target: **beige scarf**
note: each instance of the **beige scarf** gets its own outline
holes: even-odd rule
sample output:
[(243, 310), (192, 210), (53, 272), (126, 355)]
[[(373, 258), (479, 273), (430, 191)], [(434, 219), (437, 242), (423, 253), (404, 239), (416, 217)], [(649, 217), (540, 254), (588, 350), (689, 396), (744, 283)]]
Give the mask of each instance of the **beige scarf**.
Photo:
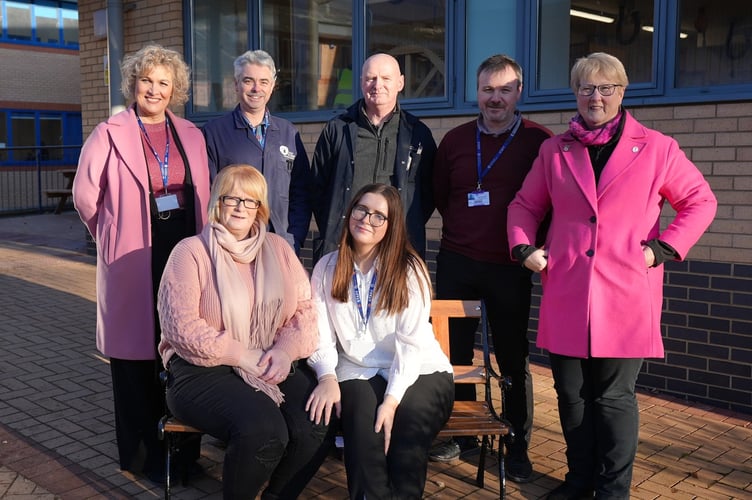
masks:
[[(251, 229), (249, 237), (239, 241), (220, 223), (209, 223), (204, 229), (201, 236), (209, 248), (209, 254), (215, 269), (218, 291), (225, 330), (231, 333), (234, 338), (249, 349), (260, 349), (267, 350), (273, 346), (276, 332), (284, 320), (282, 313), (284, 293), (284, 282), (281, 265), (272, 247), (266, 240), (266, 226), (256, 219)], [(284, 396), (277, 386), (270, 384), (235, 366), (235, 371), (251, 386), (263, 392), (279, 405), (284, 401)], [(253, 274), (252, 284), (255, 300), (251, 305), (249, 290), (243, 280), (238, 277), (236, 262), (251, 265)]]

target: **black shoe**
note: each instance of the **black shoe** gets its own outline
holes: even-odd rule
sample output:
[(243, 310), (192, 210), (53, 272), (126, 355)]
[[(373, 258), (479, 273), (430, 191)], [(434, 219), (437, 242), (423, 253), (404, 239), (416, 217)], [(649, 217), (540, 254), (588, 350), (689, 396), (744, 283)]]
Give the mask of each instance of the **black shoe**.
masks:
[(472, 453), (480, 451), (480, 443), (477, 437), (473, 436), (462, 436), (456, 438), (456, 442), (457, 442), (460, 448), (460, 456), (463, 457)]
[(156, 485), (160, 486), (164, 486), (166, 482), (166, 475), (163, 469), (161, 470), (148, 470), (144, 469), (142, 473), (147, 479)]
[(587, 489), (578, 487), (565, 482), (560, 485), (549, 493), (549, 495), (545, 498), (548, 500), (571, 500), (592, 499), (594, 495), (594, 491), (591, 489)]
[(510, 480), (517, 483), (527, 483), (532, 481), (532, 476), (533, 468), (526, 451), (508, 453), (506, 457), (506, 477)]
[(440, 443), (430, 449), (429, 454), (429, 459), (430, 461), (446, 463), (447, 462), (451, 462), (459, 459), (461, 451), (460, 446), (454, 439), (450, 438), (449, 440)]

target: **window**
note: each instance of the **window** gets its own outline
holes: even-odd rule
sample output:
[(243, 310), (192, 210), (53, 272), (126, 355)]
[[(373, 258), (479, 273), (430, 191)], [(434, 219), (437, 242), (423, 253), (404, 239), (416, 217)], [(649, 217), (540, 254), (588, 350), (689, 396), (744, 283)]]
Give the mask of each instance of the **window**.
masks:
[(749, 84), (752, 80), (752, 10), (741, 8), (733, 2), (715, 2), (710, 5), (707, 1), (691, 0), (681, 0), (680, 5), (679, 33), (677, 44), (676, 87), (700, 87), (735, 84)]
[(262, 48), (271, 54), (275, 61), (278, 71), (277, 85), (271, 108), (282, 111), (309, 111), (347, 106), (352, 102), (353, 65), (353, 4), (352, 0), (327, 0), (319, 2), (318, 8), (308, 11), (292, 7), (298, 3), (291, 0), (271, 0), (263, 2), (262, 15)]
[(31, 32), (32, 28), (31, 13), (31, 5), (18, 2), (8, 1), (6, 4), (6, 16), (4, 19), (6, 25), (4, 31), (6, 31), (8, 38), (12, 40), (31, 41), (32, 39)]
[(193, 73), (192, 106), (187, 115), (199, 122), (228, 111), (236, 105), (232, 66), (233, 59), (249, 48), (262, 48), (271, 54), (278, 67), (278, 80), (269, 108), (291, 120), (324, 121), (360, 97), (360, 71), (365, 58), (378, 50), (396, 55), (406, 80), (400, 102), (422, 115), (473, 114), (476, 110), (476, 68), (488, 56), (502, 52), (515, 58), (525, 70), (522, 110), (558, 110), (575, 106), (569, 83), (569, 74), (575, 59), (596, 51), (611, 53), (624, 63), (630, 82), (626, 103), (654, 104), (747, 100), (752, 97), (752, 12), (748, 9), (749, 0), (733, 0), (711, 3), (703, 0), (229, 0), (184, 0), (186, 18), (192, 25), (185, 38)]
[(39, 6), (35, 6), (34, 10), (36, 30), (35, 31), (35, 40), (42, 43), (58, 44), (60, 31), (58, 24), (58, 9), (51, 7)]
[[(488, 0), (466, 0), (465, 24), (472, 29), (467, 29), (465, 55), (466, 60), (464, 78), (466, 83), (465, 100), (469, 102), (477, 101), (477, 79), (476, 75), (478, 66), (489, 56), (501, 53), (514, 57), (517, 52), (515, 40), (518, 26), (517, 7), (515, 2), (494, 2), (490, 6)], [(523, 74), (523, 79), (528, 79), (527, 74)], [(488, 33), (493, 33), (494, 37), (489, 37)]]
[(540, 0), (540, 22), (538, 30), (537, 78), (535, 88), (541, 91), (569, 89), (569, 72), (576, 59), (594, 52), (606, 52), (619, 58), (626, 68), (631, 85), (639, 83), (649, 83), (654, 81), (653, 66), (654, 38), (653, 34), (654, 0), (636, 0), (629, 2), (612, 0), (576, 1)]
[(193, 3), (194, 21), (192, 33), (192, 73), (193, 81), (192, 88), (194, 113), (215, 113), (230, 109), (236, 104), (232, 63), (234, 59), (249, 47), (246, 0), (216, 0), (209, 2), (199, 0)]
[(41, 156), (43, 160), (62, 160), (64, 155), (64, 150), (58, 146), (63, 146), (62, 123), (62, 117), (58, 116), (41, 116), (39, 121), (40, 125), (40, 135)]
[(16, 149), (11, 152), (11, 158), (17, 161), (32, 161), (36, 159), (34, 146), (36, 145), (35, 120), (33, 114), (28, 114), (16, 113), (11, 115), (11, 128), (12, 144), (17, 147), (24, 146), (32, 146), (31, 148), (25, 149)]
[(47, 46), (74, 48), (78, 48), (78, 7), (77, 2), (47, 0), (39, 0), (34, 3), (29, 2), (9, 1), (0, 2), (0, 41), (8, 42)]
[(445, 0), (368, 0), (366, 15), (366, 56), (379, 52), (391, 54), (397, 58), (405, 78), (405, 86), (402, 94), (405, 99), (418, 98), (445, 97), (447, 92), (446, 85), (446, 32), (447, 18)]
[(46, 164), (68, 164), (75, 165), (78, 160), (78, 154), (82, 142), (81, 113), (57, 112), (44, 112), (0, 110), (0, 164), (33, 164), (37, 159)]
[[(367, 56), (375, 52), (386, 52), (395, 56), (400, 62), (406, 81), (403, 99), (447, 101), (447, 0), (317, 0), (313, 2), (294, 0), (218, 0), (210, 3), (195, 1), (191, 2), (193, 25), (191, 38), (193, 78), (193, 112), (210, 114), (228, 111), (236, 105), (232, 61), (249, 47), (264, 49), (274, 57), (278, 72), (276, 87), (269, 107), (279, 112), (309, 112), (347, 107), (359, 97), (359, 80), (362, 63)], [(259, 4), (258, 34), (245, 20), (253, 17)]]

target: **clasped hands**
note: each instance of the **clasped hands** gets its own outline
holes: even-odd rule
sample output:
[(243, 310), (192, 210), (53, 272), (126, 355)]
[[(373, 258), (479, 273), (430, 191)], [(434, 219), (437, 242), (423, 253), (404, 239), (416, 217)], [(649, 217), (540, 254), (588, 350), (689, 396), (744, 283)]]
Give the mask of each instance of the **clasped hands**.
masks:
[(268, 383), (276, 385), (284, 381), (289, 376), (292, 359), (284, 350), (273, 347), (267, 351), (260, 349), (250, 349), (245, 351), (240, 361), (239, 368)]

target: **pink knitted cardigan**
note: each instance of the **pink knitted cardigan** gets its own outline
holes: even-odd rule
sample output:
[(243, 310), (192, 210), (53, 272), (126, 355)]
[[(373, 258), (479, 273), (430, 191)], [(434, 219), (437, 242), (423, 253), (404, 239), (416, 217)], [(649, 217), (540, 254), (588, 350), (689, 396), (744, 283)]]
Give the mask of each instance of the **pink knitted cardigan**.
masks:
[[(238, 365), (241, 351), (247, 348), (234, 339), (230, 333), (224, 330), (220, 303), (212, 263), (204, 242), (197, 236), (181, 241), (174, 249), (163, 274), (158, 297), (158, 305), (162, 334), (158, 350), (164, 365), (176, 353), (188, 362), (199, 366)], [(318, 346), (318, 334), (316, 312), (312, 302), (309, 277), (289, 244), (276, 234), (267, 234), (267, 238), (271, 243), (283, 268), (278, 279), (285, 281), (285, 295), (283, 309), (285, 320), (275, 335), (274, 346), (282, 349), (294, 360), (310, 356)], [(248, 284), (250, 300), (254, 301), (251, 266), (237, 263), (239, 276)]]

